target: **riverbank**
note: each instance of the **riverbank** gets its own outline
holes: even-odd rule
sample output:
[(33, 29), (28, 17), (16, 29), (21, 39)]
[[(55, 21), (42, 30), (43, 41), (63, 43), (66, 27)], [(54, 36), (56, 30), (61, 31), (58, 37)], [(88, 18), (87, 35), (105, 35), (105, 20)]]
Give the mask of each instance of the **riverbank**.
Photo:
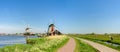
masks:
[(7, 51), (12, 52), (17, 52), (15, 51), (24, 52), (54, 52), (54, 50), (59, 49), (57, 48), (61, 47), (61, 45), (65, 44), (68, 40), (69, 38), (67, 36), (63, 35), (59, 36), (52, 36), (40, 38), (32, 38), (27, 40), (31, 42), (27, 42), (29, 43), (24, 45), (25, 44), (18, 44), (11, 46), (6, 46), (0, 49), (0, 52), (9, 52)]

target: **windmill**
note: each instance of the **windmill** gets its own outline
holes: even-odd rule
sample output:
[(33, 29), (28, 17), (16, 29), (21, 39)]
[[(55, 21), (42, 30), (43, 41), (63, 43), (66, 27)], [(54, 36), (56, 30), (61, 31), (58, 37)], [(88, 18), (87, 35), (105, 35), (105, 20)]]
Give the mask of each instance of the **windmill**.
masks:
[(28, 24), (27, 27), (25, 28), (25, 32), (24, 35), (26, 36), (30, 36), (34, 34), (30, 34), (32, 33), (28, 30), (32, 29), (28, 27)]
[(48, 35), (52, 36), (57, 34), (58, 35), (63, 34), (61, 32), (56, 29), (57, 28), (54, 23), (50, 23), (52, 24), (49, 24), (47, 34)]
[(29, 32), (30, 29), (32, 29), (28, 27), (28, 24), (25, 30), (27, 32)]
[(48, 28), (48, 33), (47, 31), (48, 35), (52, 35), (51, 36), (56, 34), (54, 33), (55, 29), (55, 25), (54, 24), (50, 24)]

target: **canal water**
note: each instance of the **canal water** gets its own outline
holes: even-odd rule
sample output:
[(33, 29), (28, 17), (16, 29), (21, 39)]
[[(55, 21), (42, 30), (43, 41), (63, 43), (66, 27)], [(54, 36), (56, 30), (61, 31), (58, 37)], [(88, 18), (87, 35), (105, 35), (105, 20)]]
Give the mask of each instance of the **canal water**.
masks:
[[(26, 38), (23, 36), (0, 36), (0, 47), (3, 47), (8, 45), (19, 44), (26, 44)], [(33, 37), (29, 37), (32, 38), (36, 38), (36, 36), (31, 36)]]
[(109, 45), (117, 47), (120, 46), (119, 44), (111, 43), (112, 42), (100, 41), (96, 41), (98, 42), (102, 42)]

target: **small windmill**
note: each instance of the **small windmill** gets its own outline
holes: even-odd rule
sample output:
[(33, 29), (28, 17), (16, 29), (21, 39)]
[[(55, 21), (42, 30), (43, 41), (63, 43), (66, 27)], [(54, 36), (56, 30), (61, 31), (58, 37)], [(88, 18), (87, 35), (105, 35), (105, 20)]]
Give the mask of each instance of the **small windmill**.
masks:
[(32, 35), (30, 31), (28, 30), (32, 29), (28, 27), (28, 24), (27, 27), (25, 29), (25, 33), (24, 34), (25, 36), (29, 36)]
[(28, 27), (28, 24), (25, 30), (27, 32), (29, 32), (30, 29), (32, 29)]

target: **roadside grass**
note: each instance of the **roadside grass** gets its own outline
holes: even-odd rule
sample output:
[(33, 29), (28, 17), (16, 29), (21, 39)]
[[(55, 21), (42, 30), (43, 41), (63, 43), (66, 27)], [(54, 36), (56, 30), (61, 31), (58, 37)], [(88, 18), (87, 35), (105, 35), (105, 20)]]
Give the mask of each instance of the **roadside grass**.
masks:
[[(94, 41), (95, 42), (102, 44), (101, 44), (117, 50), (120, 51), (120, 45), (116, 47), (116, 46), (112, 46), (112, 44), (106, 44), (102, 42), (97, 42), (97, 41)], [(93, 40), (92, 40), (93, 41)]]
[[(109, 35), (71, 35), (79, 38), (81, 38), (86, 39), (94, 42), (99, 43), (106, 46), (117, 50), (120, 51), (120, 40), (120, 35), (111, 35), (114, 39), (111, 41), (109, 37)], [(112, 44), (118, 44), (119, 46), (113, 46)], [(103, 42), (110, 42), (111, 44), (107, 44)]]
[(59, 35), (61, 36), (52, 36), (41, 38), (35, 38), (29, 39), (27, 40), (27, 44), (18, 44), (11, 46), (6, 46), (2, 48), (0, 48), (0, 52), (56, 52), (57, 49), (61, 47), (67, 42), (69, 38), (68, 37), (64, 35)]
[[(73, 35), (75, 36), (87, 39), (93, 39), (103, 41), (108, 41), (112, 43), (119, 44), (120, 44), (120, 35), (112, 34), (114, 35), (100, 35), (94, 34), (96, 35)], [(111, 41), (109, 36), (113, 37), (113, 40)]]
[(75, 39), (76, 43), (76, 46), (74, 52), (100, 52), (88, 44), (73, 36), (70, 36)]

